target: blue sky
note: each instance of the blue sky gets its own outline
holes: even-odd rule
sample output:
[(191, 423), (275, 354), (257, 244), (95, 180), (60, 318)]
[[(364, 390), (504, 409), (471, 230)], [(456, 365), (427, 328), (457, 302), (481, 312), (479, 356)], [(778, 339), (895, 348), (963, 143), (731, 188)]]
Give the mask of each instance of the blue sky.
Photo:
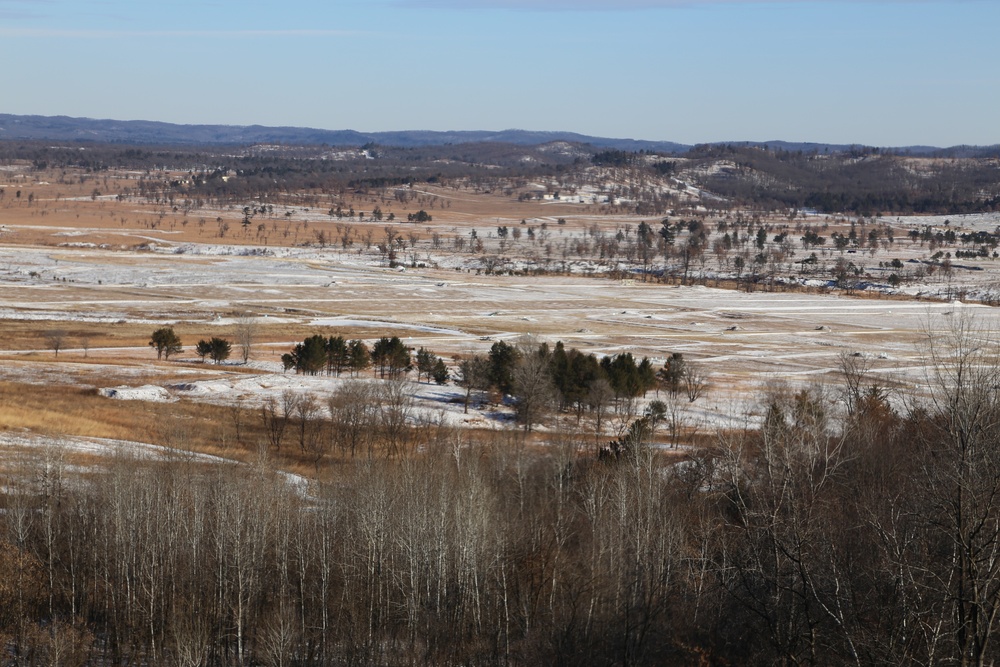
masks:
[(880, 145), (1000, 144), (1000, 53), (996, 50), (1000, 0), (881, 2), (862, 0), (756, 2), (747, 0), (289, 0), (172, 0), (0, 0), (0, 113), (59, 115), (197, 123), (284, 125), (368, 131), (412, 129), (453, 130), (521, 128), (683, 142), (774, 139)]

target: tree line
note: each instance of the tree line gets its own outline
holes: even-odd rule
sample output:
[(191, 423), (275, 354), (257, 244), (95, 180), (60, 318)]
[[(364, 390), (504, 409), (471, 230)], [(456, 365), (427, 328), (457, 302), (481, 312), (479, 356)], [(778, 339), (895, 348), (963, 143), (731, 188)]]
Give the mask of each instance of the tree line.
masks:
[(604, 415), (612, 408), (626, 419), (635, 415), (636, 401), (653, 389), (663, 388), (674, 394), (685, 391), (692, 402), (705, 390), (705, 379), (696, 365), (685, 360), (682, 354), (674, 352), (660, 370), (647, 358), (638, 360), (629, 352), (602, 357), (567, 348), (560, 340), (552, 349), (547, 343), (536, 343), (531, 337), (513, 342), (495, 341), (486, 354), (469, 354), (454, 358), (452, 371), (445, 360), (422, 346), (415, 354), (397, 337), (381, 337), (370, 348), (363, 340), (349, 340), (340, 335), (325, 336), (317, 334), (305, 339), (282, 357), (284, 369), (310, 375), (324, 374), (338, 377), (345, 373), (354, 378), (369, 367), (376, 378), (398, 380), (416, 369), (416, 381), (423, 379), (442, 385), (451, 380), (466, 391), (463, 402), (466, 414), (473, 400), (500, 405), (509, 397), (518, 421), (528, 431), (554, 408), (562, 412), (575, 411), (578, 423), (585, 412), (597, 413), (596, 431), (600, 434)]
[(877, 150), (819, 154), (742, 146), (704, 146), (695, 148), (687, 155), (695, 162), (731, 161), (736, 165), (704, 179), (702, 186), (717, 194), (732, 198), (741, 205), (762, 206), (776, 210), (795, 208), (811, 208), (830, 213), (848, 212), (867, 216), (878, 214), (957, 214), (995, 211), (1000, 205), (1000, 191), (996, 189), (998, 167), (994, 162), (982, 159), (969, 159), (926, 161), (918, 173), (907, 165), (908, 157), (881, 153)]
[[(222, 159), (216, 148), (131, 146), (92, 143), (66, 144), (56, 147), (37, 141), (0, 141), (0, 161), (27, 160), (38, 170), (77, 168), (96, 174), (115, 169), (146, 170), (138, 185), (119, 194), (124, 197), (139, 196), (155, 201), (182, 199), (201, 204), (226, 205), (249, 201), (275, 201), (291, 193), (367, 193), (372, 189), (384, 191), (401, 184), (493, 181), (494, 188), (512, 192), (526, 178), (551, 178), (565, 184), (590, 182), (593, 167), (629, 171), (631, 180), (658, 184), (677, 175), (680, 163), (671, 156), (611, 149), (597, 150), (581, 146), (578, 154), (548, 151), (543, 148), (490, 143), (417, 147), (369, 147), (370, 159), (361, 152), (340, 151), (336, 160), (328, 159), (329, 146), (287, 146), (275, 153), (235, 147)], [(724, 197), (737, 206), (773, 210), (812, 208), (831, 213), (849, 212), (862, 215), (926, 213), (949, 214), (995, 211), (1000, 205), (995, 151), (973, 152), (924, 163), (914, 171), (909, 156), (884, 153), (876, 149), (858, 149), (824, 154), (738, 145), (698, 145), (684, 156), (692, 168), (722, 162), (723, 169), (698, 179), (699, 186)], [(614, 184), (639, 215), (660, 214), (678, 203), (656, 187), (631, 189)], [(162, 172), (166, 168), (188, 172), (184, 179)], [(590, 151), (590, 160), (579, 157)]]
[[(685, 376), (683, 355), (676, 353), (658, 371), (647, 357), (637, 361), (631, 353), (625, 352), (600, 358), (573, 348), (567, 349), (560, 340), (552, 349), (547, 343), (537, 343), (530, 338), (509, 343), (505, 341), (494, 342), (487, 354), (471, 354), (457, 360), (455, 379), (458, 385), (466, 390), (464, 408), (466, 412), (474, 397), (479, 400), (487, 396), (492, 403), (499, 404), (506, 395), (512, 398), (516, 419), (528, 431), (553, 409), (563, 412), (574, 411), (578, 422), (586, 411), (594, 416), (596, 433), (602, 433), (602, 423), (610, 408), (625, 420), (635, 416), (637, 401), (651, 390), (666, 387), (672, 392), (678, 391)], [(703, 377), (693, 369), (688, 375), (704, 388)]]
[(396, 379), (417, 368), (417, 382), (424, 376), (428, 381), (432, 379), (438, 384), (446, 384), (450, 376), (447, 366), (443, 359), (422, 347), (416, 352), (416, 365), (410, 348), (405, 346), (397, 336), (379, 338), (370, 348), (363, 340), (348, 340), (339, 335), (327, 337), (318, 334), (309, 337), (294, 346), (290, 352), (282, 355), (284, 369), (310, 375), (324, 374), (338, 376), (347, 371), (352, 377), (369, 368), (373, 368), (375, 375), (383, 379)]
[[(157, 359), (169, 361), (170, 357), (180, 354), (183, 350), (182, 340), (172, 327), (166, 326), (154, 330), (147, 344), (157, 352)], [(234, 335), (243, 363), (248, 363), (257, 335), (257, 325), (255, 319), (248, 314), (241, 314), (236, 318)], [(208, 339), (200, 339), (193, 349), (202, 361), (209, 357), (216, 365), (230, 358), (234, 343), (225, 337), (213, 336)]]

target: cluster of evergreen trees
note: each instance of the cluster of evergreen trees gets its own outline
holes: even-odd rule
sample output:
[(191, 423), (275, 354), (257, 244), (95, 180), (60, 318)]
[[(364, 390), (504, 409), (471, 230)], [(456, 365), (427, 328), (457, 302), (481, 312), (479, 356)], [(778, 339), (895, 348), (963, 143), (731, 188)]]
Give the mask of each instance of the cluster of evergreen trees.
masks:
[(501, 341), (493, 344), (488, 354), (487, 374), (490, 384), (504, 394), (513, 394), (515, 389), (515, 370), (519, 362), (527, 355), (533, 353), (546, 364), (546, 369), (554, 386), (559, 392), (565, 406), (575, 404), (574, 397), (586, 394), (598, 380), (605, 380), (617, 397), (639, 397), (657, 386), (656, 372), (650, 360), (644, 357), (638, 364), (631, 353), (623, 353), (598, 359), (595, 354), (586, 354), (574, 348), (567, 350), (562, 341), (557, 342), (553, 350), (545, 342), (532, 351)]
[[(170, 356), (180, 354), (184, 349), (180, 338), (171, 327), (161, 327), (154, 331), (148, 344), (157, 351), (157, 359), (164, 359), (169, 360)], [(206, 356), (218, 364), (229, 358), (232, 350), (232, 343), (224, 338), (214, 336), (209, 339), (200, 339), (195, 347), (195, 352), (204, 363)], [(249, 353), (248, 348), (243, 362), (245, 362)]]
[(206, 357), (211, 358), (217, 365), (229, 358), (232, 349), (232, 345), (228, 340), (218, 337), (212, 337), (207, 340), (201, 339), (196, 345), (195, 351), (203, 362)]
[[(414, 369), (411, 349), (406, 347), (398, 337), (382, 337), (370, 347), (363, 340), (347, 340), (342, 335), (326, 337), (317, 334), (309, 337), (294, 346), (291, 352), (282, 355), (282, 363), (286, 370), (293, 369), (298, 373), (313, 375), (324, 373), (338, 376), (347, 371), (353, 376), (369, 367), (381, 378), (398, 378)], [(416, 356), (417, 381), (423, 376), (440, 384), (445, 384), (450, 376), (444, 360), (421, 347)]]
[(586, 354), (574, 348), (568, 350), (560, 340), (552, 350), (547, 343), (511, 345), (503, 340), (493, 344), (487, 355), (474, 355), (459, 361), (457, 383), (466, 389), (466, 411), (473, 391), (494, 391), (499, 399), (506, 395), (513, 396), (518, 417), (528, 427), (553, 402), (562, 410), (576, 408), (578, 416), (586, 409), (602, 410), (609, 402), (640, 397), (658, 385), (657, 373), (648, 357), (638, 362), (631, 353), (623, 353), (598, 359), (595, 354)]
[(549, 363), (554, 385), (558, 391), (562, 407), (582, 409), (593, 396), (597, 384), (605, 381), (616, 398), (634, 398), (642, 396), (657, 386), (657, 375), (652, 363), (645, 357), (638, 363), (631, 353), (623, 353), (598, 359), (594, 354), (585, 354), (574, 348), (567, 351), (561, 341), (556, 344)]
[(355, 375), (371, 366), (371, 352), (366, 344), (360, 340), (347, 340), (341, 336), (332, 336), (328, 338), (317, 334), (307, 338), (301, 343), (296, 344), (290, 353), (283, 354), (281, 358), (285, 370), (293, 369), (298, 373), (314, 375), (324, 372), (329, 375), (339, 375), (346, 370)]

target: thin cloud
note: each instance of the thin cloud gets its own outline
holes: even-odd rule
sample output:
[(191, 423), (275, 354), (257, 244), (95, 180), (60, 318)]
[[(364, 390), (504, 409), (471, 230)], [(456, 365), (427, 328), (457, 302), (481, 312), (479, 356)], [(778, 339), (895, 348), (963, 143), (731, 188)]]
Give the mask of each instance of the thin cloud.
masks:
[(38, 2), (27, 2), (23, 0), (0, 0), (0, 18), (7, 20), (27, 20), (40, 18), (43, 15), (37, 11), (41, 7), (50, 6), (52, 3), (48, 0), (38, 0)]
[(132, 30), (85, 30), (34, 28), (0, 28), (0, 36), (30, 38), (70, 38), (99, 39), (157, 37), (168, 37), (223, 38), (311, 37), (345, 37), (371, 34), (357, 31), (310, 29), (240, 30), (164, 30), (154, 31)]

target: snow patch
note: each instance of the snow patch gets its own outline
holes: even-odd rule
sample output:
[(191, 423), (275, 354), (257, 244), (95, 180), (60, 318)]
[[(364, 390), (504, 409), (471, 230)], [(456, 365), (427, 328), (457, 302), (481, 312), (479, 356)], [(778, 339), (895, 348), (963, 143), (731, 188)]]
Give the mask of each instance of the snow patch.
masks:
[(104, 397), (121, 400), (138, 400), (156, 402), (169, 402), (175, 400), (166, 388), (154, 385), (146, 385), (139, 387), (120, 386), (112, 388), (102, 388), (98, 389), (98, 394)]

